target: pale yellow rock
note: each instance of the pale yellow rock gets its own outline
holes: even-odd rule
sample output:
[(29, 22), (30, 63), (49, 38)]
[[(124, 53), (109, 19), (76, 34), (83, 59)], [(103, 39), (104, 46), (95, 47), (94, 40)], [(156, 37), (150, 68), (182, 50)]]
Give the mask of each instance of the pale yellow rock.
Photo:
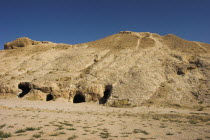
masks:
[(100, 103), (115, 106), (163, 105), (166, 106), (176, 105), (191, 106), (200, 103), (210, 105), (210, 44), (192, 41), (188, 41), (180, 38), (174, 35), (161, 36), (153, 33), (141, 33), (126, 31), (118, 33), (96, 41), (75, 45), (59, 44), (43, 41), (34, 41), (28, 38), (22, 38), (5, 44), (5, 50), (0, 51), (0, 92), (3, 94), (7, 93), (18, 94), (22, 91), (17, 86), (22, 82), (29, 82), (31, 86), (30, 89), (23, 98), (28, 98), (36, 100), (55, 100), (62, 97), (70, 102), (75, 102), (80, 101)]

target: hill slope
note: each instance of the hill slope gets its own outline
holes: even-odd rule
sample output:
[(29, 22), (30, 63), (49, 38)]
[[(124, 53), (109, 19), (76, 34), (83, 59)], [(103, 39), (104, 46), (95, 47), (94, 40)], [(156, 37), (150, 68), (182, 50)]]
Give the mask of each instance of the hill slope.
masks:
[(27, 38), (20, 38), (14, 41), (5, 44), (5, 50), (0, 51), (0, 91), (1, 95), (18, 95), (19, 97), (34, 100), (53, 100), (61, 97), (75, 103), (84, 101), (89, 102), (105, 103), (113, 106), (134, 105), (138, 106), (151, 104), (160, 105), (181, 105), (188, 106), (195, 105), (199, 103), (210, 105), (210, 44), (192, 41), (188, 41), (180, 38), (174, 35), (161, 36), (153, 33), (141, 33), (125, 31), (96, 41), (75, 45), (59, 44), (43, 41), (45, 42), (34, 41)]

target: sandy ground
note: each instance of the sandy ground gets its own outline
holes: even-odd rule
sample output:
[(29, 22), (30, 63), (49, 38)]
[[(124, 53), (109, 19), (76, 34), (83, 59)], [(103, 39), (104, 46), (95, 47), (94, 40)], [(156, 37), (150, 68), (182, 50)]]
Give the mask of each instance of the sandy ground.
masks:
[[(143, 140), (147, 139), (166, 140), (193, 140), (210, 139), (210, 110), (206, 109), (202, 111), (183, 109), (166, 108), (146, 107), (122, 108), (116, 108), (99, 105), (92, 103), (81, 103), (75, 104), (63, 101), (51, 101), (47, 102), (39, 101), (30, 101), (22, 99), (0, 99), (0, 132), (6, 134), (12, 134), (3, 139), (14, 140), (26, 140), (30, 139), (51, 140), (58, 140), (85, 139), (90, 140), (95, 139), (116, 139), (120, 140), (125, 139), (129, 140), (132, 139), (138, 139)], [(1, 133), (0, 137), (2, 137)]]

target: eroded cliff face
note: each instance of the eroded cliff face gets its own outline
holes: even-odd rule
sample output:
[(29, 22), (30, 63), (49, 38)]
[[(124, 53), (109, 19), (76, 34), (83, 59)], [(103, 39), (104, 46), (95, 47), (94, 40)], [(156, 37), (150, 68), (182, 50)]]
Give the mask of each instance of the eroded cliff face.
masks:
[[(20, 38), (12, 42), (5, 44), (5, 50), (0, 51), (0, 93), (5, 95), (11, 93), (19, 97), (34, 100), (45, 100), (43, 101), (55, 100), (58, 98), (65, 98), (71, 102), (77, 103), (80, 102), (94, 102), (102, 104), (114, 105), (125, 105), (138, 106), (151, 104), (158, 105), (170, 105), (177, 104), (187, 106), (195, 105), (201, 103), (206, 105), (210, 105), (210, 44), (185, 40), (173, 35), (162, 36), (152, 33), (141, 33), (125, 31), (99, 40), (82, 44), (72, 45), (41, 42), (31, 40), (27, 38)], [(22, 43), (25, 45), (20, 45)]]

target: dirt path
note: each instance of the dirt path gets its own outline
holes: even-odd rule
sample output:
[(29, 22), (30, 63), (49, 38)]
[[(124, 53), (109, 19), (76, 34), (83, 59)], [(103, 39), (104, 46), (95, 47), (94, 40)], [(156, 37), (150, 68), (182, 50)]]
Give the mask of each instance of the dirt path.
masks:
[(138, 49), (141, 41), (141, 37), (138, 32), (137, 34), (136, 32), (136, 34), (139, 38), (137, 42), (137, 44), (135, 48), (136, 48), (137, 51)]
[(13, 140), (25, 140), (32, 139), (55, 140), (85, 139), (89, 140), (96, 139), (120, 139), (118, 140), (127, 139), (127, 140), (134, 139), (158, 139), (183, 140), (210, 139), (210, 110), (199, 111), (183, 109), (164, 108), (146, 107), (124, 108), (115, 108), (99, 105), (92, 103), (86, 103), (74, 104), (63, 101), (52, 101), (48, 102), (36, 101), (31, 101), (20, 99), (0, 99), (0, 138), (4, 132), (9, 137), (4, 139)]
[(194, 41), (197, 45), (206, 51), (207, 51), (207, 49), (198, 43), (199, 42)]

